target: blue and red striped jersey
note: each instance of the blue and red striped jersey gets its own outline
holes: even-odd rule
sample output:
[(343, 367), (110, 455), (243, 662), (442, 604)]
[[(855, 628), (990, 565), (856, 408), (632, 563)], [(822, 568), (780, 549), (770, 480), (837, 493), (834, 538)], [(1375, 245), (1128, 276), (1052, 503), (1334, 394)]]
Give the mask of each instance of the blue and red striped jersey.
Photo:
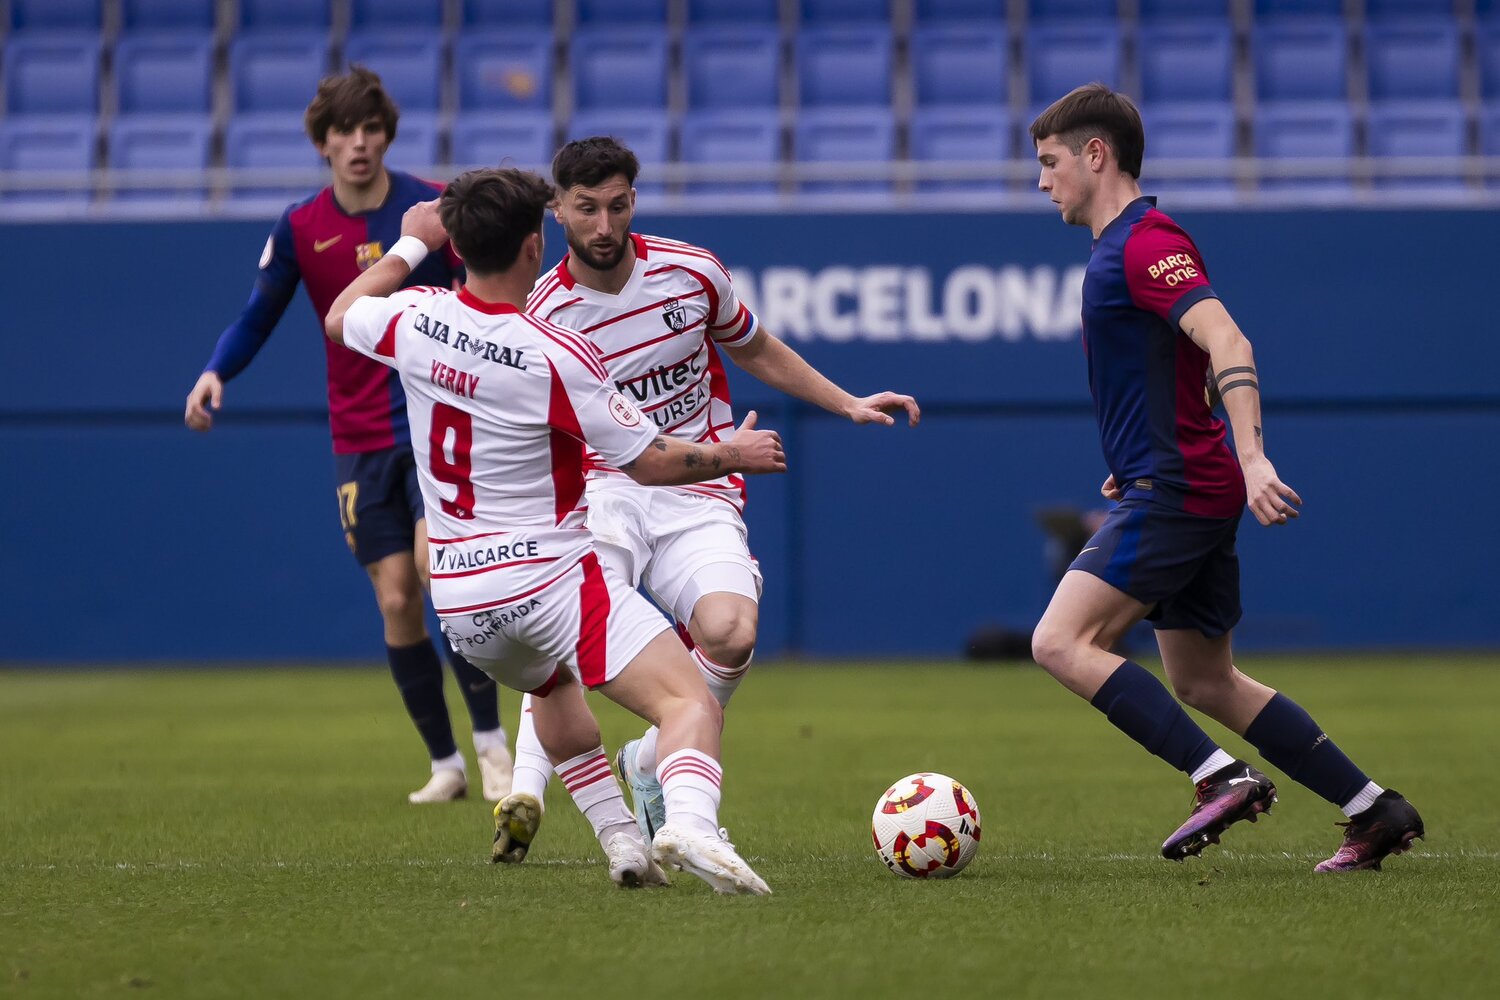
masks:
[[(225, 330), (207, 367), (227, 382), (247, 366), (279, 321), (301, 280), (318, 317), (324, 317), (339, 294), (364, 270), (380, 259), (399, 237), (402, 216), (410, 206), (436, 197), (443, 186), (397, 171), (389, 171), (390, 189), (385, 202), (375, 210), (351, 215), (337, 203), (331, 186), (286, 209), (274, 227), (261, 257), (256, 285), (241, 316)], [(317, 328), (325, 347), (327, 364), (327, 394), (334, 453), (367, 453), (410, 441), (404, 395), (398, 376), (389, 368), (328, 340)], [(408, 277), (402, 287), (422, 285), (449, 287), (462, 275), (462, 265), (449, 246), (444, 253), (432, 253)]]
[(1208, 405), (1205, 393), (1210, 357), (1178, 327), (1183, 314), (1198, 301), (1216, 297), (1196, 245), (1176, 223), (1155, 208), (1155, 198), (1143, 197), (1132, 202), (1096, 239), (1084, 280), (1082, 322), (1091, 391), (1107, 467), (1125, 494), (1148, 493), (1155, 501), (1197, 516), (1236, 517), (1245, 503), (1245, 488), (1238, 462), (1226, 443), (1226, 427)]

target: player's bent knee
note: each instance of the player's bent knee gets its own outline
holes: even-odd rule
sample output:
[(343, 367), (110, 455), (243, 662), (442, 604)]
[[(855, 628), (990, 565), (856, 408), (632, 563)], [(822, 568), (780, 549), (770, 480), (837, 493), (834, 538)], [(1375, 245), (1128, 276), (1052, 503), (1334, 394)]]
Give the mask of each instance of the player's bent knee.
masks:
[(1066, 632), (1051, 625), (1044, 621), (1037, 626), (1033, 633), (1031, 646), (1033, 658), (1037, 664), (1055, 676), (1066, 672), (1076, 643), (1073, 637)]
[(1177, 680), (1173, 682), (1173, 690), (1176, 697), (1187, 706), (1211, 716), (1215, 714), (1217, 709), (1232, 696), (1232, 684), (1226, 679), (1206, 679), (1196, 678), (1189, 680)]
[(707, 618), (700, 626), (701, 635), (697, 640), (705, 655), (716, 663), (731, 668), (737, 668), (749, 661), (753, 653), (757, 635), (757, 620), (753, 614), (736, 613), (715, 618)]

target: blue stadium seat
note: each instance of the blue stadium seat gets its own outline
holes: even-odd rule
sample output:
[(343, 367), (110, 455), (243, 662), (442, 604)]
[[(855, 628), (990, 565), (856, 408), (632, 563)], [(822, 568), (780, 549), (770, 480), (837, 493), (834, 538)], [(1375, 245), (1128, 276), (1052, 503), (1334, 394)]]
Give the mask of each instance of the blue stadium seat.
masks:
[(96, 113), (99, 106), (99, 78), (100, 44), (98, 37), (48, 35), (13, 36), (5, 46), (3, 68), (7, 110), (13, 114), (47, 114)]
[(1028, 61), (1027, 74), (1030, 88), (1029, 99), (1033, 108), (1040, 110), (1080, 85), (1096, 81), (1118, 88), (1121, 69), (1121, 39), (1117, 28), (1113, 23), (1083, 24), (1033, 26), (1027, 32), (1026, 56)]
[(1429, 99), (1456, 99), (1459, 95), (1460, 39), (1456, 24), (1449, 18), (1419, 21), (1386, 22), (1372, 25), (1367, 28), (1365, 53), (1369, 76), (1369, 94), (1372, 101)]
[(258, 32), (279, 32), (294, 31), (301, 32), (328, 31), (331, 25), (331, 12), (332, 0), (239, 0), (239, 25), (243, 31)]
[(796, 60), (800, 103), (805, 107), (830, 106), (887, 106), (891, 101), (892, 44), (890, 32), (885, 27), (856, 27), (852, 28), (804, 28), (798, 34), (796, 40)]
[(1176, 24), (1145, 25), (1138, 33), (1137, 56), (1141, 78), (1141, 100), (1144, 105), (1202, 102), (1226, 102), (1232, 98), (1234, 55), (1233, 31), (1227, 21), (1186, 21)]
[[(1367, 143), (1369, 155), (1376, 158), (1403, 157), (1459, 157), (1467, 154), (1466, 117), (1462, 107), (1456, 101), (1451, 103), (1392, 104), (1373, 108), (1368, 120)], [(1436, 176), (1376, 178), (1375, 185), (1380, 188), (1425, 191), (1462, 188), (1465, 182), (1459, 173)]]
[(553, 43), (551, 31), (535, 30), (475, 31), (460, 32), (456, 42), (454, 60), (458, 91), (458, 106), (464, 110), (512, 108), (546, 109), (552, 107)]
[[(1340, 101), (1261, 107), (1254, 116), (1254, 147), (1255, 157), (1278, 160), (1313, 159), (1351, 159), (1355, 154), (1354, 120), (1348, 105)], [(1346, 191), (1351, 188), (1347, 170), (1339, 176), (1268, 178), (1261, 182), (1262, 189), (1288, 191)]]
[(508, 111), (503, 113), (489, 112), (462, 113), (455, 117), (452, 128), (450, 160), (455, 167), (493, 166), (503, 164), (538, 169), (547, 174), (550, 161), (556, 149), (553, 118), (549, 112)]
[(800, 14), (802, 23), (809, 25), (835, 26), (862, 23), (887, 24), (891, 13), (889, 0), (800, 0)]
[(437, 115), (431, 111), (413, 114), (403, 112), (398, 120), (396, 140), (391, 144), (384, 161), (393, 168), (425, 176), (428, 170), (441, 162), (440, 149), (440, 127)]
[[(1479, 116), (1479, 155), (1492, 158), (1500, 158), (1500, 106), (1491, 105), (1482, 109)], [(1500, 187), (1500, 176), (1493, 176), (1485, 182), (1487, 187), (1493, 188)]]
[(213, 39), (205, 33), (196, 37), (175, 35), (126, 36), (116, 45), (114, 62), (120, 114), (133, 114), (143, 112), (188, 112), (205, 113), (211, 111), (213, 56)]
[(741, 107), (774, 107), (778, 102), (780, 55), (780, 37), (775, 27), (737, 26), (726, 28), (691, 29), (685, 35), (683, 43), (683, 68), (689, 109), (700, 109)]
[(779, 5), (778, 0), (688, 0), (687, 19), (689, 25), (699, 25), (729, 23), (749, 23), (776, 26), (778, 19)]
[(624, 24), (645, 27), (660, 27), (665, 25), (667, 18), (667, 0), (577, 0), (578, 23), (583, 24)]
[(1233, 106), (1227, 103), (1216, 106), (1176, 106), (1147, 108), (1142, 111), (1147, 140), (1147, 155), (1143, 170), (1153, 191), (1233, 191), (1234, 183), (1230, 176), (1193, 178), (1158, 177), (1152, 165), (1187, 160), (1232, 160), (1236, 152), (1236, 126)]
[(976, 24), (982, 22), (1004, 22), (1007, 15), (1007, 0), (915, 0), (915, 23), (920, 26), (943, 24)]
[(414, 30), (398, 33), (388, 31), (351, 34), (344, 50), (345, 60), (349, 65), (360, 64), (378, 73), (385, 88), (402, 111), (436, 111), (440, 106), (443, 65), (443, 39), (439, 33)]
[(513, 28), (550, 30), (553, 25), (553, 0), (462, 0), (462, 22), (465, 27), (490, 28), (508, 30)]
[(1341, 19), (1344, 11), (1344, 0), (1255, 0), (1254, 14), (1258, 21), (1279, 21), (1312, 18), (1322, 20)]
[(1313, 20), (1298, 22), (1279, 22), (1258, 26), (1252, 36), (1257, 98), (1261, 102), (1343, 100), (1347, 93), (1348, 48), (1345, 28), (1341, 20)]
[(10, 0), (10, 23), (14, 30), (21, 31), (74, 32), (98, 34), (102, 25), (101, 0)]
[[(212, 122), (208, 115), (174, 115), (165, 116), (139, 115), (116, 120), (110, 131), (107, 164), (115, 170), (173, 170), (201, 172), (209, 168), (213, 133)], [(113, 197), (120, 201), (174, 204), (195, 204), (204, 201), (206, 190), (200, 175), (197, 183), (185, 186), (135, 187), (117, 192)]]
[(1454, 12), (1454, 0), (1365, 0), (1365, 16), (1372, 21), (1414, 18), (1451, 17)]
[(438, 29), (442, 28), (444, 0), (352, 0), (350, 19), (351, 31), (370, 30), (383, 30), (402, 31), (410, 29)]
[(1500, 0), (1476, 0), (1476, 14), (1483, 21), (1500, 20)]
[[(777, 111), (735, 111), (731, 112), (703, 112), (687, 115), (682, 121), (680, 162), (692, 164), (773, 164), (781, 160), (781, 128)], [(692, 193), (725, 192), (765, 194), (776, 192), (775, 180), (690, 181), (686, 189)]]
[(659, 192), (665, 187), (659, 168), (670, 160), (671, 126), (665, 111), (635, 111), (612, 110), (580, 113), (575, 116), (567, 132), (568, 140), (597, 135), (614, 136), (634, 152), (641, 164), (642, 173), (636, 184), (637, 189), (644, 192)]
[(1141, 20), (1146, 23), (1177, 23), (1209, 19), (1230, 23), (1230, 0), (1139, 0)]
[(1074, 22), (1091, 20), (1112, 22), (1118, 17), (1119, 0), (1028, 0), (1030, 22)]
[[(892, 161), (895, 155), (895, 121), (890, 111), (876, 109), (802, 110), (795, 125), (793, 135), (793, 158), (804, 163), (827, 162), (863, 163)], [(890, 191), (889, 180), (866, 180), (838, 181), (813, 180), (801, 182), (803, 191), (851, 193)]]
[(610, 28), (581, 28), (575, 33), (571, 53), (575, 107), (582, 109), (609, 108), (632, 109), (666, 107), (667, 97), (668, 48), (665, 33), (655, 29)]
[(1479, 70), (1480, 90), (1481, 97), (1486, 100), (1500, 99), (1500, 21), (1480, 25), (1476, 34), (1477, 58)]
[[(1014, 125), (1010, 113), (999, 106), (984, 109), (933, 108), (919, 111), (910, 124), (910, 155), (912, 160), (927, 162), (988, 162), (999, 163), (1009, 160), (1015, 153)], [(1005, 183), (1000, 180), (934, 180), (918, 181), (917, 189), (925, 191), (965, 191), (1000, 189)]]
[(963, 105), (1002, 106), (1007, 99), (1009, 41), (1005, 29), (998, 26), (970, 25), (963, 27), (918, 28), (913, 34), (910, 49), (913, 85), (916, 103), (920, 106), (941, 105), (954, 106)]
[[(95, 124), (92, 117), (73, 115), (40, 121), (0, 120), (0, 171), (42, 171), (70, 175), (67, 179), (82, 179), (82, 175), (95, 165)], [(83, 206), (89, 199), (89, 189), (60, 187), (52, 190), (6, 190), (0, 198), (6, 205), (31, 204)]]
[[(300, 116), (292, 114), (249, 114), (230, 119), (225, 132), (225, 166), (232, 168), (265, 168), (298, 169), (318, 168), (325, 165), (303, 130)], [(271, 188), (236, 185), (229, 192), (230, 201), (242, 205), (252, 204), (272, 211), (313, 194), (321, 185), (314, 181), (293, 187)]]
[(122, 17), (123, 27), (126, 32), (146, 31), (155, 32), (186, 32), (207, 34), (213, 31), (215, 20), (215, 0), (122, 0)]
[(327, 35), (320, 33), (292, 35), (252, 35), (237, 37), (231, 42), (229, 52), (229, 76), (236, 111), (303, 111), (328, 67)]

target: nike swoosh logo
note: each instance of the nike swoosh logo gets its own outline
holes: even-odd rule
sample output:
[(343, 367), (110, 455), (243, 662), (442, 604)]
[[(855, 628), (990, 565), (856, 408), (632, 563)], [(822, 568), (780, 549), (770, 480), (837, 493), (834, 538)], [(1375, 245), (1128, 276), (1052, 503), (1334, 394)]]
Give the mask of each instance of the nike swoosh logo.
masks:
[(1098, 550), (1100, 546), (1092, 546), (1082, 550), (1079, 554), (1080, 556), (1089, 552)]
[(326, 240), (319, 240), (314, 242), (313, 248), (316, 253), (320, 253), (337, 243), (343, 238), (341, 234)]

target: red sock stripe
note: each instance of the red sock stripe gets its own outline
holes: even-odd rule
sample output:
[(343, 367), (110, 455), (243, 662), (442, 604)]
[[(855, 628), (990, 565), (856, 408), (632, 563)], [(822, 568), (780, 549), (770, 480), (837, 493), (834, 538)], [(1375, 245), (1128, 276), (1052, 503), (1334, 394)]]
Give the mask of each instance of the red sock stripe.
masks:
[(593, 755), (581, 763), (565, 769), (560, 768), (558, 772), (560, 777), (565, 783), (577, 777), (581, 777), (585, 772), (591, 771), (601, 766), (608, 767), (609, 763), (606, 755), (601, 752)]
[(570, 782), (565, 782), (565, 787), (570, 794), (575, 796), (584, 789), (601, 781), (613, 779), (613, 772), (607, 768), (584, 780), (577, 780)]
[(609, 590), (596, 554), (591, 551), (582, 559), (583, 579), (580, 589), (580, 620), (579, 637), (576, 651), (580, 678), (585, 685), (591, 688), (605, 684), (607, 668), (607, 629), (610, 611)]
[(694, 649), (691, 654), (703, 670), (719, 680), (728, 681), (736, 680), (743, 676), (749, 666), (749, 662), (737, 668), (727, 667), (712, 660), (706, 656), (699, 650)]
[(696, 758), (689, 757), (674, 759), (658, 769), (658, 778), (663, 784), (678, 777), (694, 775), (704, 778), (716, 786), (720, 786), (722, 779), (722, 771), (712, 761), (705, 758)]

